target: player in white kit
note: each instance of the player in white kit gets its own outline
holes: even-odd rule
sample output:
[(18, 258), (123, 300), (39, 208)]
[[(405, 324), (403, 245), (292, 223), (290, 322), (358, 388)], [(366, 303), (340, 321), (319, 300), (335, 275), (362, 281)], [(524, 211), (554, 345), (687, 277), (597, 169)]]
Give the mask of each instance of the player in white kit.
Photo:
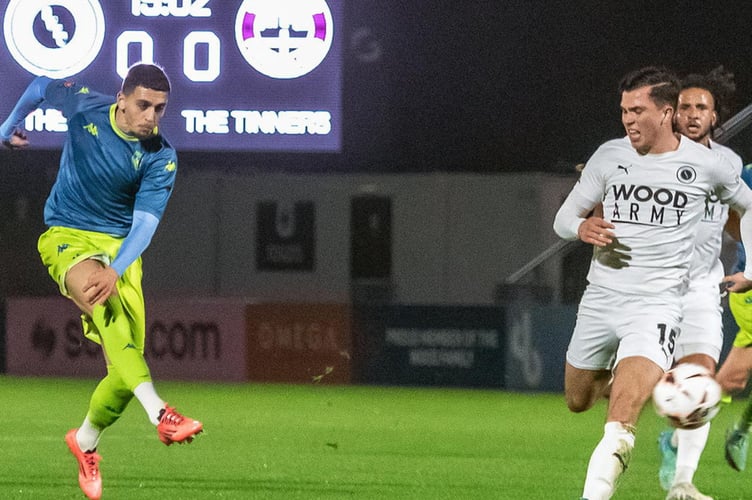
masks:
[[(688, 272), (698, 225), (704, 213), (706, 194), (714, 191), (720, 200), (737, 208), (742, 216), (742, 241), (752, 242), (752, 192), (739, 178), (733, 165), (722, 155), (673, 132), (673, 121), (680, 84), (673, 74), (660, 68), (648, 67), (628, 74), (620, 83), (622, 120), (628, 137), (605, 142), (591, 157), (579, 180), (557, 213), (553, 229), (564, 239), (578, 239), (596, 246), (587, 278), (589, 282), (579, 306), (577, 320), (567, 353), (565, 369), (565, 395), (569, 410), (576, 412), (586, 411), (604, 394), (612, 379), (604, 434), (590, 457), (582, 498), (600, 500), (611, 498), (618, 479), (628, 465), (635, 440), (635, 425), (642, 409), (663, 372), (672, 366), (682, 308), (681, 298), (688, 288)], [(629, 249), (629, 266), (614, 266), (613, 251), (621, 247)], [(604, 217), (586, 217), (600, 202), (603, 206)], [(751, 264), (745, 271), (745, 278), (752, 278)], [(751, 280), (742, 286), (752, 286)]]
[[(688, 291), (683, 300), (683, 314), (675, 354), (676, 363), (696, 363), (715, 373), (723, 344), (722, 306), (720, 300), (719, 285), (725, 274), (720, 258), (724, 227), (728, 218), (728, 207), (720, 203), (715, 195), (711, 194), (706, 197), (705, 211), (699, 225), (689, 273), (690, 283)], [(725, 118), (725, 106), (735, 89), (733, 75), (719, 67), (705, 75), (691, 74), (682, 80), (674, 122), (676, 130), (696, 142), (721, 153), (733, 164), (736, 172), (741, 175), (743, 160), (729, 148), (711, 140), (714, 131)], [(709, 422), (697, 429), (673, 429), (662, 432), (659, 438), (659, 446), (662, 456), (659, 478), (662, 487), (669, 492), (665, 500), (712, 500), (712, 497), (700, 493), (693, 484), (694, 474), (708, 439), (710, 426)]]

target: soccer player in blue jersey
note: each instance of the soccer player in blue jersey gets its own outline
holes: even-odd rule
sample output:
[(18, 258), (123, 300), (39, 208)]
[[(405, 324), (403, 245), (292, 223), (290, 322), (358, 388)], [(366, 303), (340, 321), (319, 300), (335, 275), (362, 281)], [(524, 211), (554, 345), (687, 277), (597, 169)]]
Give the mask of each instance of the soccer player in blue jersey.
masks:
[(102, 346), (108, 374), (101, 380), (91, 396), (88, 411), (80, 427), (67, 433), (64, 439), (79, 464), (79, 485), (89, 499), (100, 499), (102, 491), (97, 448), (102, 432), (118, 419), (134, 396), (143, 406), (161, 441), (166, 444), (189, 442), (203, 429), (202, 422), (182, 416), (156, 393), (144, 355), (145, 309), (141, 283), (142, 269), (141, 254), (148, 246), (162, 216), (174, 185), (177, 163), (176, 152), (159, 132), (158, 126), (167, 105), (170, 89), (169, 79), (161, 68), (155, 65), (138, 63), (130, 68), (115, 99), (96, 92), (78, 82), (37, 77), (29, 85), (0, 129), (0, 138), (5, 146), (14, 149), (26, 147), (30, 143), (19, 127), (27, 114), (39, 107), (59, 109), (67, 119), (68, 129), (57, 178), (45, 205), (44, 218), (48, 229), (39, 238), (38, 249), (44, 265), (64, 296), (72, 300), (82, 312), (84, 336)]

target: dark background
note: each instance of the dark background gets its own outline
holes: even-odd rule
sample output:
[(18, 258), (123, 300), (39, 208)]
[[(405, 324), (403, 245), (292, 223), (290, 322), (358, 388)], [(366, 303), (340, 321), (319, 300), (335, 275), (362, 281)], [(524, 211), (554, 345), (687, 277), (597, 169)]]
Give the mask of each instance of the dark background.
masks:
[[(343, 111), (344, 115), (343, 146), (341, 153), (205, 153), (181, 152), (181, 169), (224, 169), (241, 173), (278, 171), (315, 172), (544, 172), (571, 173), (573, 165), (586, 160), (601, 142), (622, 135), (617, 84), (625, 73), (645, 65), (664, 65), (683, 75), (689, 72), (706, 72), (721, 64), (736, 75), (737, 93), (731, 108), (734, 113), (752, 102), (752, 4), (745, 2), (623, 2), (601, 1), (481, 0), (410, 2), (399, 0), (346, 0), (344, 29)], [(748, 161), (752, 161), (752, 132), (745, 132), (730, 143)], [(28, 151), (33, 162), (56, 166), (58, 152)], [(19, 159), (0, 152), (0, 163)]]
[[(647, 65), (664, 65), (682, 74), (708, 71), (721, 64), (736, 75), (737, 95), (732, 107), (735, 112), (752, 102), (752, 4), (741, 2), (655, 2), (480, 0), (415, 2), (351, 0), (345, 5), (350, 39), (345, 46), (345, 150), (329, 164), (348, 169), (390, 171), (464, 171), (497, 172), (568, 171), (572, 164), (586, 160), (601, 142), (622, 135), (617, 84), (626, 72)], [(363, 28), (371, 30), (382, 55), (376, 62), (362, 62), (368, 43), (354, 43), (352, 34)], [(748, 162), (752, 158), (740, 151)]]

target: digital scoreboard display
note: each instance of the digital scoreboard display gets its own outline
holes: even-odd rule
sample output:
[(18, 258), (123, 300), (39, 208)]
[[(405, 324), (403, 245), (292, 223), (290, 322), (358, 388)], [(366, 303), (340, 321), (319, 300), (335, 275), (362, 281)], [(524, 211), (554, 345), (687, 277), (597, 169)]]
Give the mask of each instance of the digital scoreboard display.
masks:
[[(3, 31), (0, 50), (2, 81), (0, 88), (0, 121), (5, 119), (32, 78), (37, 75), (76, 80), (98, 91), (115, 96), (128, 67), (135, 62), (152, 62), (164, 67), (172, 83), (171, 97), (160, 128), (177, 151), (338, 152), (341, 148), (342, 0), (0, 0)], [(58, 111), (46, 109), (34, 112), (23, 122), (34, 147), (53, 148), (61, 146), (67, 125)]]

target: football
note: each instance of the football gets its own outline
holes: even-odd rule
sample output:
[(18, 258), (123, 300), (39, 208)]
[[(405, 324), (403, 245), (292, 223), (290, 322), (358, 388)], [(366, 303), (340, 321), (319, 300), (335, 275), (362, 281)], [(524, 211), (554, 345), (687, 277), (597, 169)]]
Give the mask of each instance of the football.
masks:
[(660, 416), (665, 417), (673, 427), (684, 429), (695, 429), (710, 421), (719, 412), (722, 393), (720, 385), (716, 382), (712, 374), (704, 366), (688, 363), (684, 363), (676, 366), (665, 373), (654, 388), (652, 396), (655, 409)]

